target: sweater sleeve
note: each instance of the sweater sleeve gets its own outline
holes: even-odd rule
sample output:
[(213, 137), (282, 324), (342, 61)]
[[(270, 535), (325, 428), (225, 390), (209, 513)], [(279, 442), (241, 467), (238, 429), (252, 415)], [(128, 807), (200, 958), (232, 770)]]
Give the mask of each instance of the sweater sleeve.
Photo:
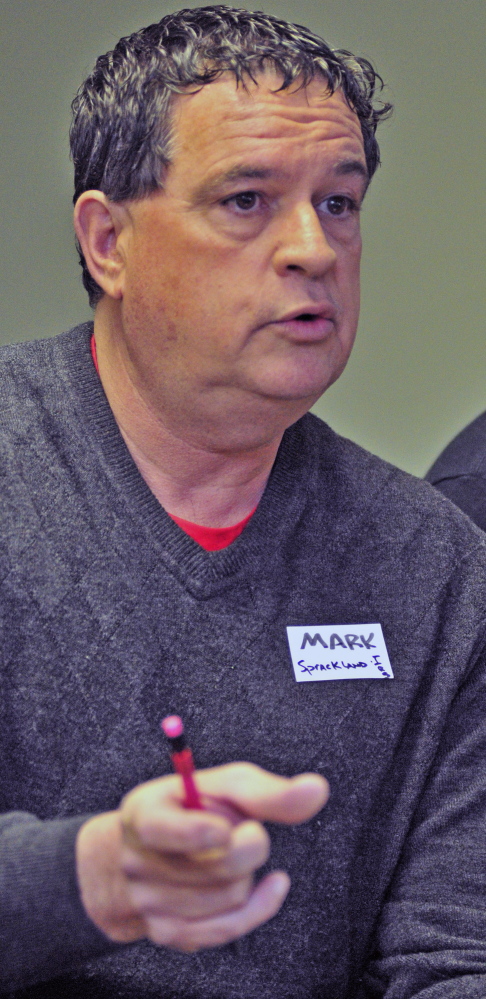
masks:
[(484, 999), (486, 992), (486, 674), (484, 658), (457, 696), (452, 706), (436, 760), (382, 912), (378, 929), (376, 954), (370, 965), (369, 995), (394, 999)]
[(86, 914), (79, 895), (75, 865), (75, 843), (77, 832), (88, 816), (42, 822), (26, 812), (11, 812), (0, 817), (0, 994), (50, 979), (90, 959), (122, 946), (112, 942), (99, 931)]

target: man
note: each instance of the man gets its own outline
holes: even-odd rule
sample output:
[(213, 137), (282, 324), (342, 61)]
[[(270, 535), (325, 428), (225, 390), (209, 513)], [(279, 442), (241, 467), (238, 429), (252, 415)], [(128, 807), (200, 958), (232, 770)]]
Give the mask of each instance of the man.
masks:
[(486, 530), (486, 470), (485, 447), (486, 414), (482, 413), (456, 436), (439, 456), (425, 477), (446, 496), (466, 513), (482, 530)]
[[(359, 209), (379, 157), (374, 132), (383, 108), (373, 106), (375, 75), (369, 64), (331, 49), (309, 31), (258, 13), (211, 7), (177, 13), (129, 38), (100, 60), (74, 102), (75, 226), (95, 322), (48, 341), (3, 351), (2, 467), (4, 475), (2, 739), (4, 811), (1, 828), (2, 990), (11, 996), (225, 998), (484, 996), (486, 988), (484, 893), (484, 625), (486, 552), (476, 531), (432, 490), (341, 439), (306, 411), (345, 367), (356, 332), (359, 301)], [(158, 722), (171, 711), (184, 716), (198, 766), (196, 781), (205, 809), (185, 809), (180, 777), (168, 775)]]

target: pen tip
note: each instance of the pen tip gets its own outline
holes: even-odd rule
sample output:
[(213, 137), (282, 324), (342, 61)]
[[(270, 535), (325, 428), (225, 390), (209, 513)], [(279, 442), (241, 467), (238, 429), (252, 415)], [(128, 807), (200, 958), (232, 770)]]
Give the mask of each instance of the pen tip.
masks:
[(168, 715), (161, 722), (161, 727), (165, 735), (169, 738), (173, 739), (183, 734), (184, 729), (182, 721), (180, 717), (176, 715)]

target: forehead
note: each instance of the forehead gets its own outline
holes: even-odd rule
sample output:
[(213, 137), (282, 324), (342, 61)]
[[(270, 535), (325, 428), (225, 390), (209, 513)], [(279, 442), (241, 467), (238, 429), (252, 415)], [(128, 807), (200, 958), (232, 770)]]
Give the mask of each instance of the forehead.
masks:
[(245, 86), (239, 85), (232, 75), (226, 74), (197, 92), (176, 97), (173, 111), (173, 160), (191, 158), (193, 164), (199, 166), (253, 152), (261, 157), (279, 156), (284, 145), (286, 156), (298, 155), (304, 151), (322, 155), (325, 151), (332, 156), (333, 150), (344, 156), (348, 154), (365, 162), (363, 139), (359, 119), (349, 106), (340, 90), (330, 94), (322, 77), (315, 77), (307, 87), (300, 87), (298, 81), (285, 90), (276, 92), (282, 80), (274, 71), (266, 71)]

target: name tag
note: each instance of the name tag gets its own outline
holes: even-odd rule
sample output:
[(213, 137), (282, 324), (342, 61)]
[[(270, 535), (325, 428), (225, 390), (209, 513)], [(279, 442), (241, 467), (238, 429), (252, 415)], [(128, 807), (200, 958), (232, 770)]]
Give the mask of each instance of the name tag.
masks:
[(380, 679), (390, 679), (394, 677), (380, 623), (351, 625), (337, 625), (287, 626), (287, 634), (296, 682), (373, 678)]

